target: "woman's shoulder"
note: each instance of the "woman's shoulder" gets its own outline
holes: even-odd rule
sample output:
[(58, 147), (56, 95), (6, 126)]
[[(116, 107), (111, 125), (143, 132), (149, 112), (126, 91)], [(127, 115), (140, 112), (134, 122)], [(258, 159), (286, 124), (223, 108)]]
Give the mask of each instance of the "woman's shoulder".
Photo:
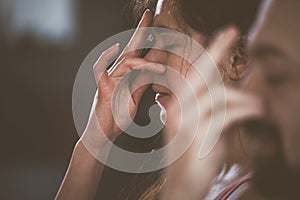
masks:
[(205, 200), (219, 200), (228, 199), (233, 200), (238, 198), (239, 194), (244, 192), (244, 191), (248, 186), (248, 182), (251, 178), (252, 174), (244, 171), (246, 170), (242, 170), (239, 165), (234, 165), (229, 168), (225, 166), (223, 168), (219, 174), (215, 179), (212, 184), (211, 188)]

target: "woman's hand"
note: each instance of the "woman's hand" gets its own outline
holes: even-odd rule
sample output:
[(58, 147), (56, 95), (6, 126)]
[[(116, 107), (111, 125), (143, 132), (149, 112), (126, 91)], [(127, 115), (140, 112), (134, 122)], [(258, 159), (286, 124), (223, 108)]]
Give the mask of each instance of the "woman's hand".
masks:
[[(145, 40), (146, 39), (145, 32), (142, 28), (148, 27), (152, 21), (152, 17), (150, 11), (146, 10), (137, 28), (130, 41), (112, 67), (107, 71), (106, 69), (110, 60), (119, 53), (119, 46), (116, 44), (102, 54), (94, 66), (94, 73), (97, 83), (98, 89), (95, 95), (93, 106), (91, 110), (90, 117), (87, 127), (81, 139), (87, 148), (86, 149), (99, 151), (101, 150), (101, 146), (106, 144), (108, 140), (114, 141), (130, 124), (136, 113), (138, 105), (143, 94), (149, 85), (148, 83), (139, 87), (137, 86), (141, 81), (150, 83), (152, 78), (151, 73), (163, 73), (166, 69), (161, 65), (150, 62), (145, 59), (140, 57), (142, 52), (140, 48)], [(128, 75), (132, 70), (138, 70), (140, 71), (138, 75), (134, 80), (132, 84), (129, 84)]]
[[(148, 85), (144, 85), (138, 88), (138, 84), (146, 80), (151, 81), (151, 73), (163, 73), (165, 68), (155, 63), (152, 63), (140, 57), (141, 51), (137, 49), (145, 39), (143, 31), (141, 28), (149, 26), (152, 20), (150, 11), (146, 10), (140, 22), (138, 27), (130, 41), (120, 56), (109, 71), (105, 71), (109, 62), (120, 50), (118, 45), (114, 45), (102, 54), (94, 66), (94, 72), (98, 87), (90, 114), (88, 124), (82, 136), (75, 146), (68, 170), (56, 197), (56, 199), (89, 200), (95, 198), (98, 186), (104, 167), (103, 163), (99, 162), (99, 156), (104, 156), (101, 160), (106, 159), (110, 149), (110, 142), (116, 139), (122, 131), (119, 126), (128, 127), (131, 120), (127, 117), (134, 117), (140, 100)], [(126, 79), (124, 84), (120, 84), (124, 75), (131, 72), (133, 70), (141, 70), (130, 86)], [(121, 90), (119, 90), (113, 92), (117, 87)], [(117, 106), (112, 107), (112, 102)], [(131, 94), (130, 90), (135, 91)]]

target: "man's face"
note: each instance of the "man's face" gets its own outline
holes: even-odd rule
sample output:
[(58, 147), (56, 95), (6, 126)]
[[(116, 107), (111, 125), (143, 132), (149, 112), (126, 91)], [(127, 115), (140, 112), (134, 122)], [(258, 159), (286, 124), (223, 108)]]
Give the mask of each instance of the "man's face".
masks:
[[(253, 61), (255, 69), (250, 84), (255, 92), (261, 96), (264, 101), (267, 120), (275, 124), (274, 129), (267, 129), (268, 141), (273, 140), (276, 147), (270, 148), (273, 152), (265, 154), (264, 160), (260, 160), (257, 174), (262, 176), (265, 172), (264, 179), (270, 180), (261, 180), (263, 185), (277, 185), (279, 190), (292, 189), (291, 184), (300, 183), (299, 177), (300, 173), (300, 70), (300, 1), (296, 0), (274, 0), (268, 1), (266, 0), (255, 25), (250, 35), (250, 50), (253, 56)], [(254, 142), (262, 144), (267, 141), (264, 137), (258, 136)], [(269, 177), (275, 177), (278, 183), (274, 184), (273, 180)], [(297, 191), (282, 191), (282, 193), (293, 193)], [(259, 145), (263, 151), (267, 149), (263, 145)], [(260, 173), (260, 169), (265, 169), (264, 173)], [(268, 177), (267, 173), (274, 173)], [(257, 155), (260, 151), (256, 149)], [(279, 179), (286, 179), (287, 182)], [(275, 193), (274, 188), (271, 192)]]

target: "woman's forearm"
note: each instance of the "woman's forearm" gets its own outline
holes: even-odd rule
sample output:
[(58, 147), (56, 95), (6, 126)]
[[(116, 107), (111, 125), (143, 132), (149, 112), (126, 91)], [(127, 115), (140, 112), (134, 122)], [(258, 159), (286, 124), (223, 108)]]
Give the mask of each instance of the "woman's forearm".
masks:
[(74, 200), (87, 200), (94, 199), (96, 194), (99, 182), (103, 171), (104, 165), (97, 160), (89, 153), (82, 142), (83, 141), (79, 141), (76, 145), (74, 149), (70, 163), (68, 169), (61, 186), (56, 197), (57, 200), (62, 200), (60, 199), (67, 200), (69, 199)]

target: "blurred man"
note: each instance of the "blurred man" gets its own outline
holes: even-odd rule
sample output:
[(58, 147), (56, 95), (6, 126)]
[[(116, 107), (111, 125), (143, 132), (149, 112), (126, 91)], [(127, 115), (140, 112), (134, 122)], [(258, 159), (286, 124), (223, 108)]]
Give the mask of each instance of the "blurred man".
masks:
[(252, 129), (249, 135), (253, 144), (251, 154), (255, 160), (255, 176), (253, 182), (255, 187), (258, 192), (268, 199), (300, 199), (300, 190), (298, 189), (300, 182), (300, 112), (300, 39), (300, 0), (265, 0), (260, 13), (254, 26), (251, 32), (250, 46), (250, 50), (253, 56), (254, 73), (251, 78), (250, 83), (252, 90), (262, 98), (264, 103), (264, 110), (266, 117), (264, 124), (253, 123), (249, 123), (247, 127)]

